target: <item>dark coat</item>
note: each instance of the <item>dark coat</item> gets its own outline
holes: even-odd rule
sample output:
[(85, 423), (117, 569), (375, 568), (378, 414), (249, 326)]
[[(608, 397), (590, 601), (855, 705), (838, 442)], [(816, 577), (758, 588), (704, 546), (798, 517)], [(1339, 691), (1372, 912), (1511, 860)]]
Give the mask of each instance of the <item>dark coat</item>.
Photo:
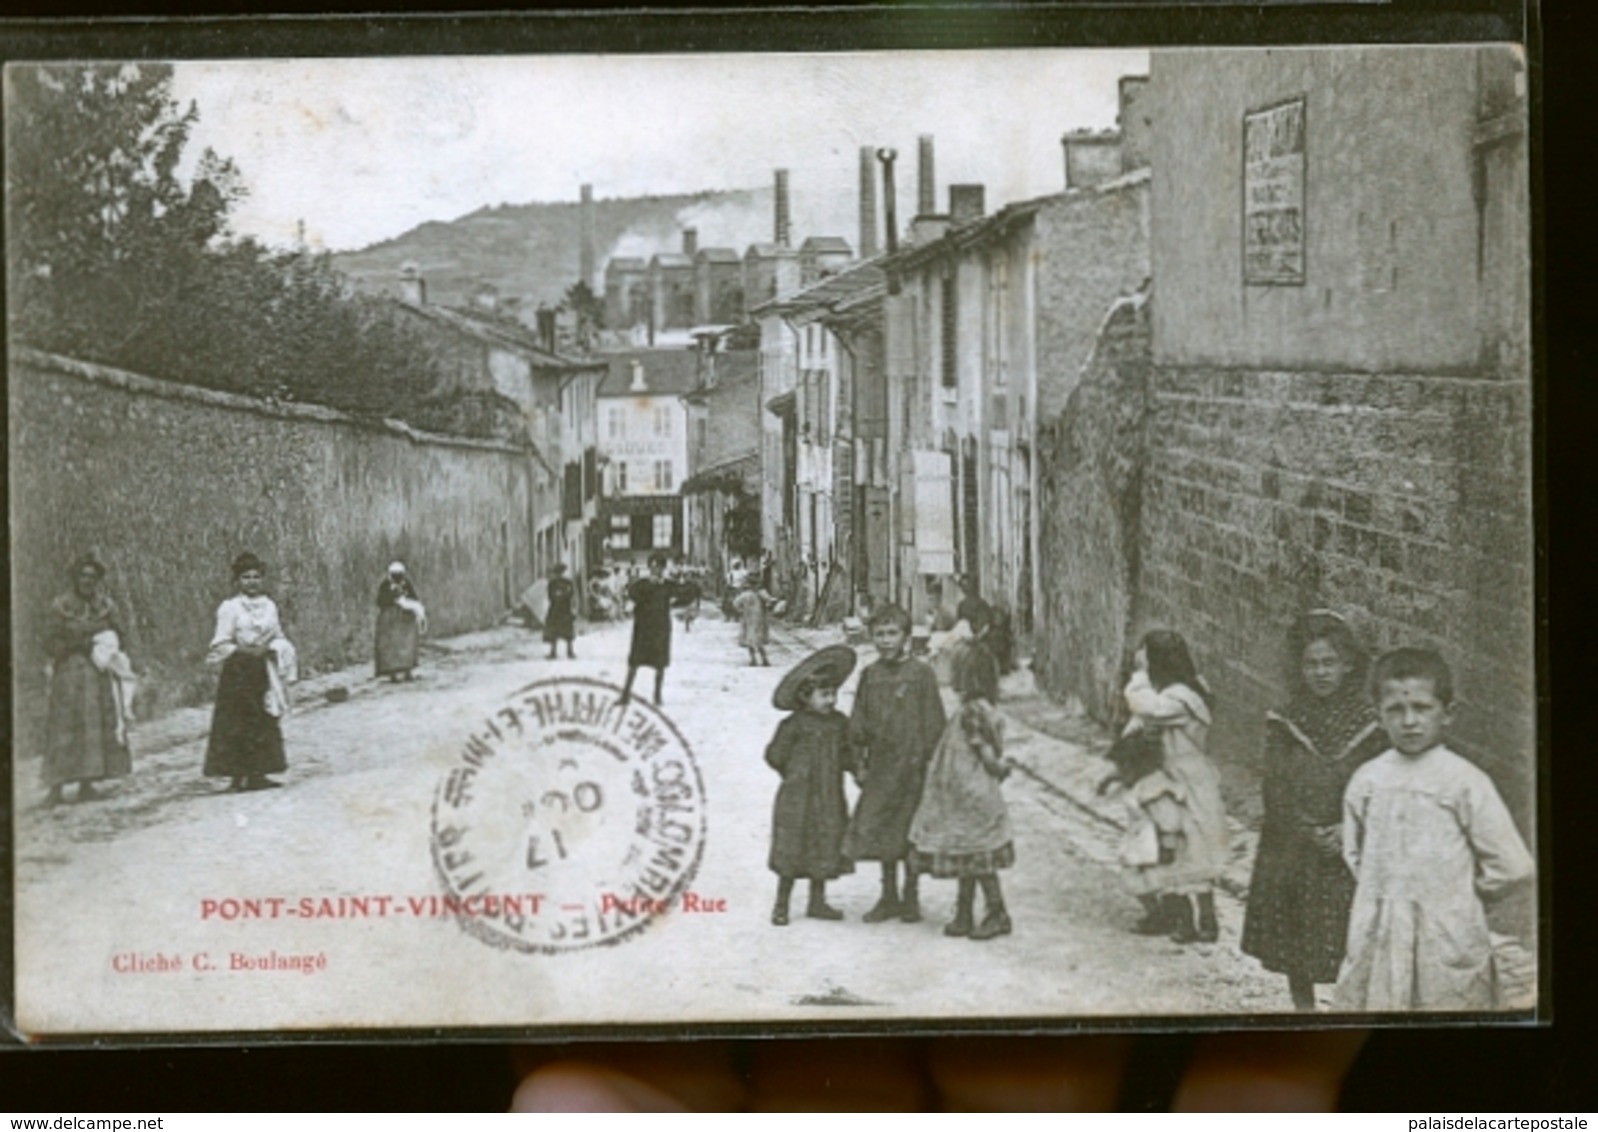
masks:
[(835, 710), (820, 714), (800, 709), (783, 719), (765, 753), (766, 762), (784, 777), (774, 803), (769, 867), (781, 877), (828, 879), (853, 871), (853, 864), (841, 852), (848, 821), (843, 775), (849, 762), (846, 718)]
[(550, 643), (561, 640), (572, 641), (575, 635), (575, 585), (567, 576), (550, 577), (547, 587), (548, 606), (543, 627), (543, 639)]
[(915, 658), (890, 662), (879, 659), (862, 672), (850, 719), (849, 736), (863, 775), (861, 792), (843, 848), (853, 860), (896, 860), (909, 853), (909, 828), (921, 798), (926, 768), (947, 723), (936, 676), (930, 666)]
[(666, 580), (657, 581), (650, 577), (642, 577), (630, 583), (627, 593), (634, 606), (634, 621), (628, 666), (664, 669), (670, 662), (672, 626), (671, 607), (679, 601), (676, 583)]

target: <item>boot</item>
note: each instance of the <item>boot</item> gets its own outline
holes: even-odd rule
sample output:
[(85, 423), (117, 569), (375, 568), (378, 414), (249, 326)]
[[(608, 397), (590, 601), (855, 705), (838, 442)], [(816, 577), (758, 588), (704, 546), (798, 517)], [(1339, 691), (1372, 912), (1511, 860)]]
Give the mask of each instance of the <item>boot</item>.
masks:
[(919, 902), (918, 883), (918, 875), (911, 870), (907, 861), (899, 917), (901, 921), (907, 923), (919, 923), (922, 919)]
[(806, 913), (807, 917), (817, 919), (829, 921), (838, 921), (844, 919), (844, 912), (826, 903), (824, 882), (813, 880), (810, 885), (809, 899)]
[(943, 930), (944, 935), (957, 938), (969, 936), (973, 929), (973, 908), (975, 893), (975, 878), (961, 877), (958, 882), (957, 903), (955, 917)]
[(776, 926), (786, 926), (789, 922), (789, 906), (793, 882), (788, 878), (779, 878), (778, 889), (772, 912), (771, 919), (772, 924)]
[(983, 921), (970, 934), (971, 940), (986, 940), (1012, 933), (1012, 924), (1005, 907), (997, 875), (991, 875), (978, 878), (985, 899), (986, 911)]
[(882, 862), (882, 881), (881, 893), (877, 904), (861, 917), (865, 923), (880, 923), (897, 917), (901, 910), (898, 895), (896, 868), (895, 862), (890, 860)]
[(1199, 941), (1200, 936), (1195, 926), (1192, 901), (1185, 895), (1172, 895), (1165, 898), (1169, 902), (1172, 928), (1170, 937), (1173, 941), (1186, 944)]
[(1143, 917), (1133, 928), (1134, 932), (1141, 935), (1160, 936), (1170, 933), (1171, 925), (1160, 897), (1153, 895), (1145, 894), (1138, 897), (1144, 911)]
[(1198, 920), (1197, 933), (1199, 941), (1209, 943), (1217, 942), (1219, 934), (1218, 923), (1213, 892), (1204, 892), (1198, 896)]

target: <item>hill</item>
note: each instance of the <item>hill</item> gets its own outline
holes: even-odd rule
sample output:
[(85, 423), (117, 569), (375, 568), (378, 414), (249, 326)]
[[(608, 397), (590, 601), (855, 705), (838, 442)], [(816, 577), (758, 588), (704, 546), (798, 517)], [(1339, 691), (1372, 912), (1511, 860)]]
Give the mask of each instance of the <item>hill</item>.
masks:
[[(370, 293), (397, 293), (398, 274), (406, 262), (416, 263), (426, 281), (428, 301), (452, 305), (466, 304), (480, 285), (492, 284), (503, 299), (520, 298), (520, 312), (526, 321), (540, 302), (556, 303), (580, 275), (581, 203), (573, 201), (486, 207), (452, 221), (427, 222), (392, 240), (333, 256), (334, 265)], [(613, 256), (637, 256), (646, 260), (656, 252), (681, 250), (683, 229), (696, 228), (700, 247), (732, 247), (741, 255), (749, 244), (772, 239), (772, 191), (768, 188), (595, 200), (595, 289), (602, 289), (605, 263)]]

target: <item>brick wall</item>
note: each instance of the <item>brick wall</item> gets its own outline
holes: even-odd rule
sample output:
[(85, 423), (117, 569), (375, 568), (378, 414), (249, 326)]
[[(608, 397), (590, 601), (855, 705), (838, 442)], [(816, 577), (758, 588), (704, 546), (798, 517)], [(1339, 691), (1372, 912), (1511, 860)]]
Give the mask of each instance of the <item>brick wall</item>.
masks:
[(1439, 648), (1455, 669), (1458, 702), (1452, 734), (1456, 747), (1490, 771), (1517, 814), (1529, 815), (1535, 732), (1529, 421), (1529, 390), (1519, 381), (1477, 377), (1300, 372), (1158, 366), (1144, 491), (1140, 583), (1133, 619), (1139, 629), (1164, 623), (1188, 636), (1219, 703), (1210, 751), (1224, 765), (1247, 771), (1259, 757), (1263, 712), (1285, 695), (1283, 640), (1288, 623), (1302, 610), (1323, 605), (1344, 612), (1372, 652), (1409, 644)]
[(396, 426), (363, 423), (311, 406), (277, 406), (17, 350), (10, 358), (10, 483), (14, 668), (23, 752), (43, 707), (37, 630), (49, 601), (68, 587), (67, 569), (77, 555), (92, 548), (108, 566), (107, 590), (125, 613), (131, 657), (144, 678), (145, 710), (201, 701), (211, 694), (215, 677), (202, 666), (218, 603), (231, 592), (230, 562), (243, 549), (253, 550), (269, 563), (268, 584), (307, 671), (337, 668), (370, 656), (377, 586), (392, 558), (404, 559), (429, 610), (430, 632), (439, 636), (489, 626), (531, 579), (527, 456), (495, 443), (428, 438)]

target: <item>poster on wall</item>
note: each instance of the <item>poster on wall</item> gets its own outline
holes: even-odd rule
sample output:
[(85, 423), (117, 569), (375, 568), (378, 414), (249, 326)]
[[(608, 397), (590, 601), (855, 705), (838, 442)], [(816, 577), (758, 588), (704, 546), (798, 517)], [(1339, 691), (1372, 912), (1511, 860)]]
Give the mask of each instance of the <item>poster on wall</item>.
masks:
[[(318, 48), (314, 57), (217, 57), (210, 40), (161, 38), (123, 60), (89, 53), (65, 31), (4, 70), (13, 745), (10, 1038), (45, 1043), (460, 1033), (544, 1039), (601, 1034), (1047, 1030), (1540, 1021), (1547, 1008), (1537, 935), (1539, 779), (1528, 295), (1530, 145), (1523, 54), (1515, 43), (1396, 47), (898, 50), (870, 53), (538, 54), (540, 24), (504, 23), (489, 55)], [(1205, 337), (1235, 290), (1238, 122), (1243, 122), (1246, 281), (1303, 284), (1307, 99), (1320, 129), (1360, 135), (1395, 160), (1323, 170), (1351, 211), (1401, 210), (1433, 263), (1371, 309), (1349, 301), (1275, 313), (1268, 350), (1235, 334), (1220, 365)], [(1383, 367), (1358, 351), (1442, 313), (1466, 362)], [(1061, 141), (1093, 147), (1092, 185), (1066, 184)], [(1484, 105), (1494, 106), (1492, 147), (1472, 149)], [(1362, 247), (1327, 251), (1356, 280)]]
[(1305, 99), (1301, 97), (1244, 115), (1244, 276), (1246, 284), (1302, 284), (1305, 280), (1305, 183), (1306, 161)]

